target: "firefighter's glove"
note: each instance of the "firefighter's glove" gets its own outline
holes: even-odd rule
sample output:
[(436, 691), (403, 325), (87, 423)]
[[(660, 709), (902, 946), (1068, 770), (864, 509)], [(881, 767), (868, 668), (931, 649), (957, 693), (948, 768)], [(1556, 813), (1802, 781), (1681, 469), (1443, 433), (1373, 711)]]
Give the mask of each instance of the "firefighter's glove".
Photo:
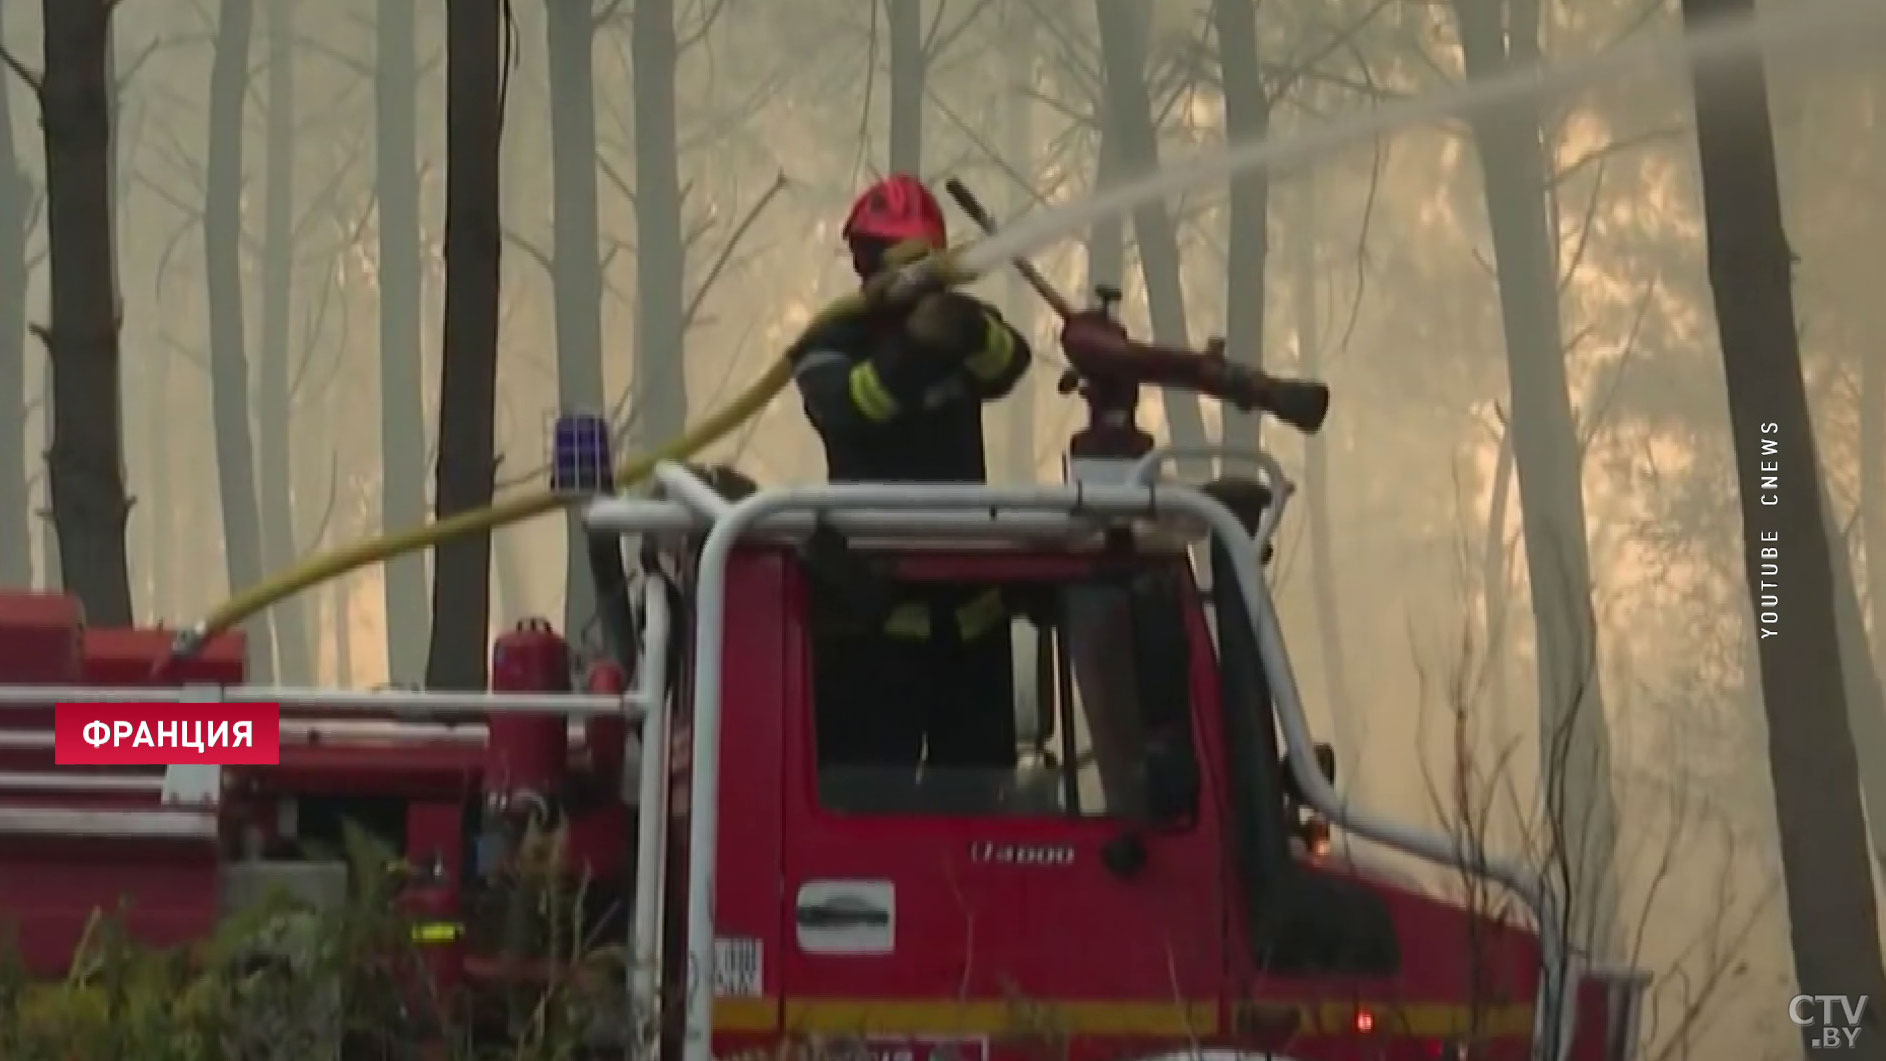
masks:
[(925, 295), (914, 306), (905, 321), (905, 331), (917, 345), (936, 356), (962, 360), (981, 352), (988, 343), (992, 324), (982, 305), (972, 298), (950, 291), (938, 291)]
[(926, 244), (916, 240), (906, 240), (893, 245), (884, 252), (883, 267), (864, 282), (862, 292), (866, 305), (873, 307), (883, 307), (892, 297), (898, 281), (910, 279), (911, 274), (905, 267), (914, 265), (934, 253)]

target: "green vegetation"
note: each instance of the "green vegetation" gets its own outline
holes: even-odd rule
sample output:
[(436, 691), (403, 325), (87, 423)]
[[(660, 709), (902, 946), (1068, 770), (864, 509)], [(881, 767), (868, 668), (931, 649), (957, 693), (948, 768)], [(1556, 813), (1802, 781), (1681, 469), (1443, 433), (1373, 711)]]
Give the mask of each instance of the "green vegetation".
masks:
[(135, 944), (123, 931), (123, 911), (95, 914), (63, 983), (29, 983), (11, 932), (0, 944), (0, 1057), (12, 1061), (306, 1061), (344, 1057), (348, 1061), (569, 1061), (597, 1055), (585, 1044), (597, 1031), (622, 1027), (622, 950), (590, 945), (578, 916), (583, 890), (542, 871), (560, 847), (560, 835), (530, 833), (506, 894), (518, 897), (506, 925), (524, 938), (547, 975), (517, 978), (519, 987), (440, 999), (421, 974), (422, 952), (412, 941), (412, 919), (395, 908), (393, 897), (403, 867), (365, 833), (349, 829), (345, 846), (351, 873), (346, 903), (320, 910), (278, 892), (224, 922), (215, 936), (192, 947), (160, 951)]

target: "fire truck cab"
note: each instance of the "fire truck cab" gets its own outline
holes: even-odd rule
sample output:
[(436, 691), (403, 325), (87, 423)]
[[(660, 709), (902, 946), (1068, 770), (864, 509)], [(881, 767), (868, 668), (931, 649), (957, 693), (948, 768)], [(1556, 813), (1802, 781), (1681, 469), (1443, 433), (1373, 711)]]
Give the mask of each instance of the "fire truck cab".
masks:
[[(1535, 939), (1392, 883), (1371, 880), (1334, 859), (1292, 795), (1250, 620), (1234, 593), (1212, 602), (1192, 577), (1185, 538), (1151, 527), (1003, 546), (853, 538), (849, 556), (904, 599), (938, 583), (971, 587), (1002, 599), (1015, 662), (1010, 686), (985, 691), (1013, 700), (1019, 745), (1016, 766), (911, 771), (907, 766), (821, 762), (821, 668), (845, 665), (818, 645), (841, 590), (821, 583), (793, 544), (756, 542), (729, 557), (727, 588), (728, 607), (723, 666), (718, 850), (713, 907), (714, 1028), (718, 1044), (766, 1047), (779, 1036), (860, 1040), (886, 1058), (912, 1051), (977, 1059), (1019, 1044), (1119, 1057), (1208, 1040), (1306, 1058), (1337, 1057), (1370, 1032), (1379, 1058), (1437, 1058), (1479, 1033), (1478, 1057), (1524, 1057), (1540, 956)], [(682, 982), (688, 956), (683, 904), (669, 904), (663, 982)], [(1476, 945), (1485, 975), (1477, 1030), (1467, 1004)], [(685, 850), (686, 804), (678, 797), (671, 851)], [(695, 722), (685, 695), (674, 725), (684, 745)], [(882, 712), (916, 710), (915, 703), (882, 702)], [(1216, 556), (1213, 583), (1234, 578)], [(689, 769), (676, 764), (677, 798)]]
[[(817, 1053), (845, 1043), (879, 1059), (1018, 1057), (1049, 1050), (1081, 1057), (1217, 1056), (1370, 1061), (1629, 1057), (1641, 976), (1575, 968), (1553, 936), (1549, 890), (1523, 867), (1490, 863), (1448, 837), (1362, 813), (1335, 800), (1330, 749), (1312, 745), (1261, 566), (1292, 486), (1273, 459), (1255, 455), (1266, 480), (1227, 479), (1202, 490), (1160, 478), (1166, 451), (1064, 485), (1023, 489), (877, 485), (794, 488), (729, 499), (673, 465), (657, 472), (667, 499), (691, 511), (691, 533), (648, 536), (664, 520), (647, 501), (599, 500), (587, 513), (590, 529), (644, 534), (645, 567), (673, 589), (679, 684), (670, 719), (664, 886), (653, 1004), (664, 1056), (775, 1054), (783, 1041)], [(919, 599), (938, 584), (964, 589), (950, 600), (997, 598), (1013, 652), (1011, 682), (990, 687), (1014, 705), (1017, 751), (1014, 766), (912, 771), (908, 765), (820, 761), (825, 670), (846, 661), (820, 645), (867, 601)], [(1545, 916), (1543, 934), (1430, 893), (1329, 849), (1326, 815), (1349, 827), (1344, 843), (1371, 839), (1510, 886)], [(915, 709), (888, 696), (883, 712)]]

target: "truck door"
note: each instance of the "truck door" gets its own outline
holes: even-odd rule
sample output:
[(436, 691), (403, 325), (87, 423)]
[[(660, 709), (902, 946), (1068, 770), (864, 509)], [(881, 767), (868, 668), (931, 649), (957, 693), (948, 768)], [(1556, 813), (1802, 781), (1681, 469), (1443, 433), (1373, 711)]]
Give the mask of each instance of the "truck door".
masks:
[(1210, 801), (1201, 794), (1199, 731), (1194, 719), (1194, 656), (1182, 569), (1172, 566), (1117, 573), (1066, 584), (1059, 592), (1053, 627), (1054, 703), (1063, 749), (1063, 797), (1056, 817), (998, 823), (1011, 847), (995, 846), (994, 857), (1011, 862), (1022, 892), (1026, 963), (1021, 983), (1027, 993), (1068, 1001), (1067, 1031), (1166, 1042), (1210, 1033), (1215, 1024), (1224, 966), (1223, 873)]
[[(859, 798), (855, 775), (847, 794), (816, 761), (813, 635), (807, 631), (788, 696), (783, 977), (786, 1026), (803, 1034), (860, 1035), (885, 1058), (930, 1058), (946, 1043), (955, 1061), (973, 1061), (1007, 1036), (1075, 1034), (1167, 1040), (1209, 1032), (1217, 1011), (1223, 959), (1221, 868), (1212, 843), (1209, 802), (1198, 793), (1198, 751), (1189, 710), (1193, 663), (1177, 599), (1142, 606), (1139, 572), (1093, 576), (1091, 559), (1071, 569), (1064, 556), (1031, 571), (1011, 557), (965, 557), (900, 579), (945, 579), (998, 587), (1009, 612), (1010, 644), (1045, 644), (1047, 652), (1017, 652), (1012, 687), (1002, 693), (1024, 714), (1056, 719), (1051, 741), (1022, 732), (1016, 768), (927, 771), (914, 798), (893, 769), (883, 776), (883, 799)], [(1154, 793), (1144, 782), (1149, 744), (1166, 747)], [(1163, 644), (1164, 657), (1141, 666), (1135, 652)], [(948, 802), (926, 806), (924, 791), (951, 791)], [(985, 785), (991, 798), (965, 804), (963, 793)]]
[[(988, 1053), (988, 1007), (979, 1000), (1001, 998), (1001, 984), (1020, 968), (1020, 893), (1013, 875), (969, 857), (981, 823), (974, 817), (930, 812), (914, 798), (907, 773), (891, 768), (819, 769), (814, 699), (820, 664), (831, 661), (830, 648), (818, 645), (808, 622), (795, 627), (786, 701), (782, 974), (783, 1018), (789, 1036), (863, 1040), (875, 1061), (926, 1061), (939, 1047), (954, 1052), (953, 1061), (980, 1061)], [(807, 616), (813, 591), (802, 583), (796, 603), (801, 616)], [(880, 710), (893, 713), (905, 705), (887, 701)]]

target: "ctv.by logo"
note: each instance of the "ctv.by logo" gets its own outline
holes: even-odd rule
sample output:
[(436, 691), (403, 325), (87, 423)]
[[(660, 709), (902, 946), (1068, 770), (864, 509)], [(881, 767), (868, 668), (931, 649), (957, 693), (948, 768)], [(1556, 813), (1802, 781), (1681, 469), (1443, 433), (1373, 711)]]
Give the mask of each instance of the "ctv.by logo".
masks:
[(1810, 1033), (1809, 1044), (1813, 1049), (1838, 1049), (1855, 1047), (1869, 1004), (1869, 996), (1819, 995), (1797, 995), (1790, 1000), (1788, 1011), (1791, 1021), (1798, 1027), (1815, 1029)]

